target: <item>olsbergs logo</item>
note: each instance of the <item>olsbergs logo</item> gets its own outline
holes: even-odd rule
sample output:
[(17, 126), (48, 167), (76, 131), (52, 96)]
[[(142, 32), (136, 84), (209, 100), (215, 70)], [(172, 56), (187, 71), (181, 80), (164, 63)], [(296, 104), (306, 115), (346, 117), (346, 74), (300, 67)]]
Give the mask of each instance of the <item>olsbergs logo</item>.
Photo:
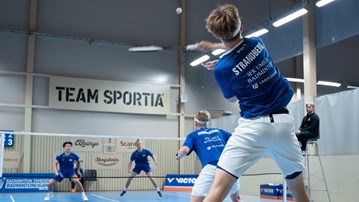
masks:
[(95, 162), (102, 166), (112, 166), (117, 164), (118, 162), (119, 164), (119, 159), (115, 157), (112, 158), (112, 157), (105, 158), (101, 157), (96, 157), (95, 160)]

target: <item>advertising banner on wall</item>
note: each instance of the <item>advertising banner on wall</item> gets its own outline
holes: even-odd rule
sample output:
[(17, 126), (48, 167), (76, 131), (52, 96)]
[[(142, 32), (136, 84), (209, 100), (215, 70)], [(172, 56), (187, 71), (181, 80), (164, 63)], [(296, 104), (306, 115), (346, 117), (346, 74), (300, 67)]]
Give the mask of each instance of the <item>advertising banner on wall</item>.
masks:
[(168, 114), (170, 111), (170, 85), (143, 84), (135, 83), (100, 80), (84, 79), (79, 78), (59, 77), (51, 76), (49, 86), (49, 107), (59, 109), (61, 109), (113, 112), (133, 113), (146, 114)]
[(4, 154), (3, 164), (4, 168), (15, 169), (17, 169), (19, 165), (20, 159), (21, 157), (20, 152), (12, 151), (6, 151)]
[[(137, 148), (135, 145), (136, 139), (117, 139), (117, 146), (118, 144), (117, 151), (120, 152), (130, 152), (130, 153), (134, 152)], [(142, 144), (142, 146), (144, 146), (145, 148), (146, 142), (145, 140), (141, 140)]]
[(81, 151), (103, 151), (103, 141), (106, 141), (102, 139), (104, 138), (98, 138), (80, 137), (71, 137), (71, 141), (73, 144), (72, 149), (74, 152)]
[(49, 191), (47, 186), (51, 178), (52, 176), (53, 178), (53, 173), (23, 173), (21, 174), (17, 173), (15, 174), (7, 174), (0, 178), (0, 193), (3, 192), (45, 192)]
[(113, 169), (120, 170), (122, 165), (118, 156), (119, 155), (107, 155), (97, 154), (92, 156), (92, 169), (97, 169), (95, 170), (104, 169)]
[(191, 191), (198, 176), (197, 174), (167, 174), (163, 189), (163, 190), (168, 191)]
[[(136, 140), (137, 139), (124, 139), (122, 138), (120, 139), (108, 137), (109, 138), (98, 138), (78, 137), (71, 137), (71, 142), (73, 143), (72, 150), (75, 152), (89, 151), (94, 152), (102, 152), (105, 154), (114, 154), (118, 152), (126, 152), (130, 153), (134, 152), (137, 148), (135, 144)], [(141, 140), (142, 144), (142, 146), (146, 147), (146, 140)]]

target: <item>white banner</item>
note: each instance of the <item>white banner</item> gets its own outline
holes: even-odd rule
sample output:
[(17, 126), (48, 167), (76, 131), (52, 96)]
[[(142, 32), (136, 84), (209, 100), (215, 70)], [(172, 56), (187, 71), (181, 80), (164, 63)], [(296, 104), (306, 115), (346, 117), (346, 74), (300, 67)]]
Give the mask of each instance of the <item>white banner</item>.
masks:
[(170, 113), (170, 85), (143, 84), (101, 80), (96, 80), (75, 78), (63, 77), (50, 77), (49, 92), (49, 107), (53, 108), (78, 110), (95, 111), (120, 112), (128, 113), (151, 114), (166, 114)]

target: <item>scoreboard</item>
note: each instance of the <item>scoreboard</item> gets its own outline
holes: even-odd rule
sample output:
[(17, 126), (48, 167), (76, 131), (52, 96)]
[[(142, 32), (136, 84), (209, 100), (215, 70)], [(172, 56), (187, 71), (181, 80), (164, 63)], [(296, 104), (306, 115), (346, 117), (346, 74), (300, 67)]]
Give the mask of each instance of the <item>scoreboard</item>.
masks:
[(14, 143), (14, 134), (10, 133), (5, 133), (4, 140), (4, 147), (13, 147)]

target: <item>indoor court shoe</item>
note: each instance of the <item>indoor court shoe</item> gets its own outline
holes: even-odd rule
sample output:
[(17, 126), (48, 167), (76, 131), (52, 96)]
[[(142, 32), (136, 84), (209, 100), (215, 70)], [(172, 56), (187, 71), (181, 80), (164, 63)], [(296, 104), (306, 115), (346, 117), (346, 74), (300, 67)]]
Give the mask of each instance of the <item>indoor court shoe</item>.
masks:
[(45, 201), (49, 201), (51, 198), (52, 196), (49, 192), (46, 197), (44, 199)]
[(162, 197), (162, 193), (159, 191), (157, 191), (157, 192), (160, 197)]
[(86, 195), (82, 195), (82, 200), (84, 201), (88, 201), (88, 199)]
[(127, 191), (123, 190), (121, 194), (120, 195), (121, 197), (127, 193)]

